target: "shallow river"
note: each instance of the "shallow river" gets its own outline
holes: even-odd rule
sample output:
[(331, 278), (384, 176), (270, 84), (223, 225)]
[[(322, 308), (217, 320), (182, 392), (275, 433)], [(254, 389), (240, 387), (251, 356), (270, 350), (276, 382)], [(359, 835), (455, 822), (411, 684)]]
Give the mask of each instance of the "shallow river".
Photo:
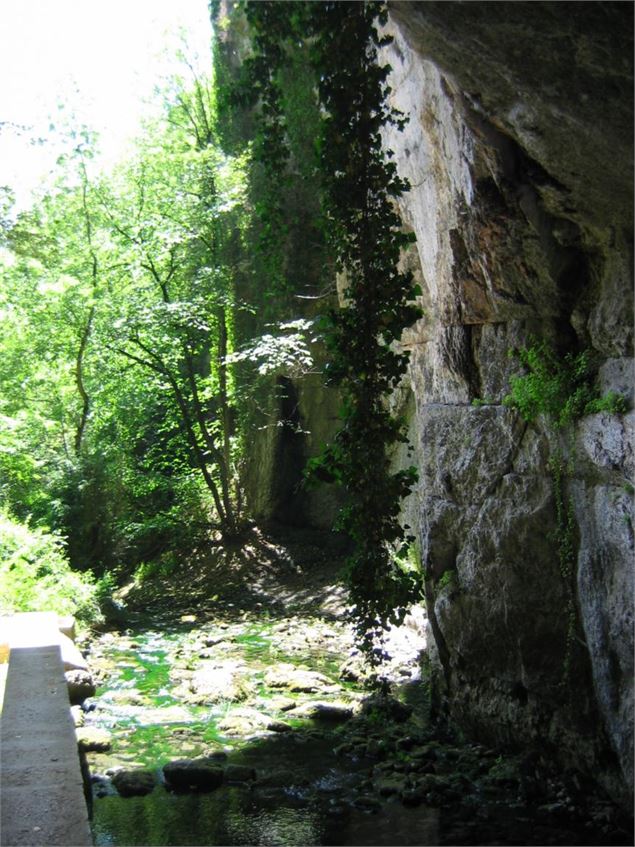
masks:
[[(333, 751), (343, 739), (338, 721), (294, 717), (292, 707), (311, 701), (359, 703), (363, 695), (359, 686), (339, 681), (336, 670), (346, 656), (340, 631), (314, 621), (296, 621), (288, 628), (247, 621), (160, 633), (146, 629), (128, 630), (125, 637), (107, 636), (94, 647), (95, 660), (102, 668), (103, 680), (95, 699), (95, 709), (87, 714), (87, 725), (111, 731), (113, 745), (108, 752), (87, 754), (93, 780), (92, 828), (96, 845), (423, 845), (437, 843), (437, 810), (423, 807), (408, 809), (398, 802), (377, 804), (367, 793), (370, 760), (340, 757)], [(178, 793), (166, 788), (161, 767), (171, 760), (225, 752), (229, 764), (250, 765), (257, 779), (237, 784), (224, 784), (213, 791)], [(335, 684), (311, 694), (270, 686), (264, 678), (268, 670), (281, 663), (321, 675)], [(157, 786), (146, 796), (120, 797), (107, 776), (121, 767), (144, 768), (155, 773)], [(205, 688), (203, 697), (182, 696), (196, 687), (191, 681), (206, 662), (232, 684), (237, 680), (227, 669), (238, 668), (239, 699), (224, 699)], [(245, 713), (246, 708), (268, 715), (277, 732), (261, 727), (222, 730), (228, 719)]]

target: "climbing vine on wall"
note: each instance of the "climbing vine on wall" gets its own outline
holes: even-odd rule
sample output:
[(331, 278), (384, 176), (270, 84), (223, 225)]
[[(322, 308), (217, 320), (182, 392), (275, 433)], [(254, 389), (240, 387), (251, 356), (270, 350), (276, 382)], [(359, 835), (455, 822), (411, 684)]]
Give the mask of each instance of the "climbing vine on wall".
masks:
[(391, 41), (378, 32), (387, 19), (383, 3), (323, 2), (319, 3), (247, 3), (247, 17), (255, 33), (251, 73), (257, 72), (265, 127), (276, 135), (272, 164), (282, 148), (280, 138), (285, 123), (278, 113), (277, 70), (284, 61), (284, 41), (302, 39), (316, 73), (318, 102), (322, 117), (316, 152), (322, 187), (323, 225), (338, 270), (346, 279), (343, 308), (331, 310), (321, 322), (330, 356), (328, 380), (342, 388), (341, 428), (322, 456), (310, 462), (309, 475), (343, 485), (350, 497), (338, 523), (354, 541), (354, 551), (349, 560), (349, 584), (359, 638), (372, 662), (380, 661), (379, 635), (389, 622), (399, 621), (420, 590), (417, 578), (401, 569), (395, 558), (413, 539), (399, 522), (400, 506), (416, 480), (415, 468), (392, 472), (389, 451), (397, 443), (406, 441), (403, 422), (390, 412), (385, 399), (399, 383), (407, 366), (407, 354), (394, 348), (403, 330), (421, 315), (413, 301), (418, 293), (410, 273), (402, 273), (398, 266), (401, 251), (412, 239), (402, 232), (394, 201), (407, 187), (381, 145), (381, 129), (389, 123), (401, 127), (406, 119), (388, 105), (388, 67), (378, 65), (378, 49)]

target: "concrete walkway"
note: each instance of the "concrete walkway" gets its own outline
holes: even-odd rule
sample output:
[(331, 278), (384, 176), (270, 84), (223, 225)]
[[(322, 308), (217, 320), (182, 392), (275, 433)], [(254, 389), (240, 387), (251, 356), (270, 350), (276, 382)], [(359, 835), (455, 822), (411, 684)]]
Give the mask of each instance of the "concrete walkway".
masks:
[(10, 645), (9, 663), (1, 719), (0, 772), (0, 844), (7, 845), (86, 847), (92, 844), (76, 737), (63, 669), (56, 616), (34, 613), (3, 620), (4, 638)]

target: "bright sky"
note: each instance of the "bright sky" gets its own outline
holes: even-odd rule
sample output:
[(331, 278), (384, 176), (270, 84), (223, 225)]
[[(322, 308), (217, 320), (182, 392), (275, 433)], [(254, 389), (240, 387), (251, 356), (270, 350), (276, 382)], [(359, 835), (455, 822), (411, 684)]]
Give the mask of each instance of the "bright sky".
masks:
[(147, 100), (151, 97), (154, 86), (176, 69), (175, 52), (184, 46), (180, 32), (184, 33), (187, 57), (198, 57), (199, 67), (209, 73), (211, 30), (207, 0), (0, 0), (0, 185), (10, 185), (16, 192), (20, 207), (28, 202), (29, 192), (52, 167), (58, 154), (50, 144), (30, 145), (27, 137), (8, 128), (4, 122), (32, 127), (39, 136), (46, 135), (50, 121), (59, 120), (59, 102), (68, 104), (64, 112), (73, 112), (92, 129), (98, 131), (106, 164), (112, 162), (123, 153), (126, 139), (135, 134)]

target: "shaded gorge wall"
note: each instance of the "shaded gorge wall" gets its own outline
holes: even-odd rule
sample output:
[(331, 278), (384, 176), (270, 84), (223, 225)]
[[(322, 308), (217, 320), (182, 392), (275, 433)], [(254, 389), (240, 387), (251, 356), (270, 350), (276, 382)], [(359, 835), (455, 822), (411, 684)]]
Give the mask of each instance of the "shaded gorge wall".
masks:
[[(404, 510), (417, 527), (435, 655), (437, 707), (471, 734), (489, 742), (545, 748), (563, 763), (593, 773), (613, 795), (629, 803), (633, 776), (633, 585), (633, 413), (586, 415), (568, 430), (558, 431), (545, 419), (529, 424), (502, 402), (519, 367), (507, 352), (543, 337), (561, 354), (588, 350), (597, 363), (600, 390), (633, 394), (632, 160), (632, 7), (626, 4), (511, 3), (487, 4), (392, 2), (388, 30), (395, 38), (384, 54), (392, 69), (393, 102), (411, 118), (404, 132), (387, 131), (386, 146), (395, 152), (399, 170), (413, 187), (400, 202), (402, 219), (418, 240), (407, 260), (419, 273), (425, 317), (402, 338), (412, 355), (405, 395), (410, 390), (414, 407), (410, 427), (420, 473), (419, 488)], [(570, 580), (558, 557), (557, 500), (549, 461), (560, 455), (564, 461), (563, 503), (574, 510), (575, 572)], [(574, 593), (575, 623), (571, 631), (565, 608)]]

